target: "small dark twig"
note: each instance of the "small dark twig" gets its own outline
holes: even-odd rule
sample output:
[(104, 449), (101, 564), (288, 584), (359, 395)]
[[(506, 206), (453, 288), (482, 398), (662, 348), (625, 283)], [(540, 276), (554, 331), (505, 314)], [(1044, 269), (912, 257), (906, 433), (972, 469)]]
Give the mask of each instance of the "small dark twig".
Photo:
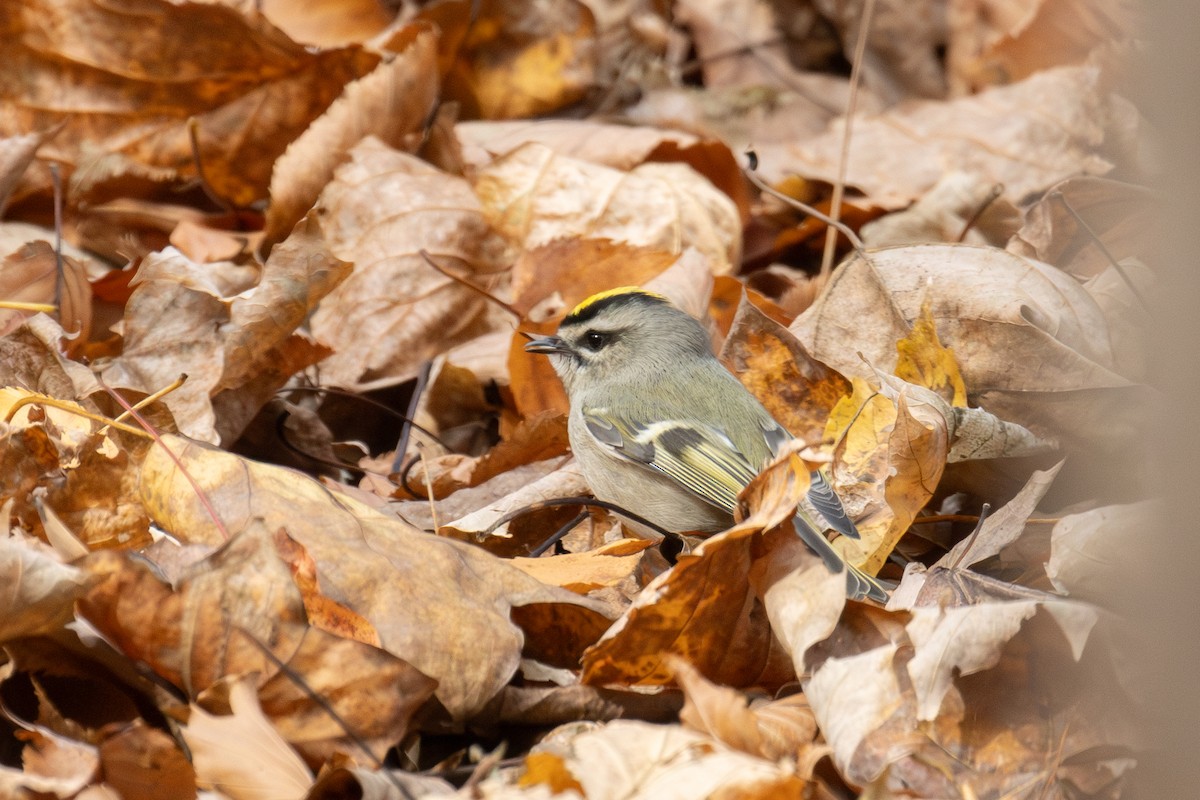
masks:
[(512, 305), (498, 298), (482, 288), (472, 283), (461, 276), (454, 273), (435, 261), (428, 251), (422, 249), (418, 252), (426, 262), (438, 272), (446, 277), (481, 296), (509, 313), (518, 319), (522, 319), (523, 315)]
[(953, 563), (951, 564), (950, 569), (957, 569), (962, 560), (972, 547), (973, 543), (980, 533), (989, 515), (991, 508), (990, 504), (984, 503), (982, 506), (978, 521), (971, 534), (967, 537), (965, 546)]
[(432, 361), (425, 361), (418, 373), (406, 412), (392, 465), (392, 472), (398, 471), (406, 455), (411, 432), (415, 424), (413, 421), (417, 412), (421, 398), (427, 386), (432, 367)]
[(742, 171), (746, 176), (759, 190), (772, 196), (806, 214), (815, 217), (841, 233), (848, 239), (853, 247), (858, 253), (862, 254), (865, 248), (863, 242), (849, 226), (805, 203), (782, 193), (770, 186), (756, 174), (758, 163), (756, 152), (747, 150), (748, 166)]
[(1118, 261), (1108, 249), (1100, 238), (1075, 210), (1062, 192), (1056, 190), (1050, 194), (1050, 198), (1058, 200), (1096, 245), (1130, 290), (1141, 306), (1148, 314), (1150, 310), (1147, 301), (1134, 284), (1132, 280)]
[[(386, 768), (381, 759), (377, 757), (363, 738), (356, 733), (326, 699), (312, 689), (303, 677), (281, 660), (261, 641), (242, 626), (233, 628), (255, 645), (270, 662), (311, 700), (322, 708), (356, 746), (360, 748), (377, 770), (385, 776), (406, 800), (416, 800), (410, 791)], [(410, 766), (414, 771), (417, 765), (410, 762)]]
[(589, 513), (585, 510), (561, 527), (550, 537), (529, 553), (529, 557), (534, 558), (538, 557), (557, 544), (574, 528), (589, 517)]
[(644, 518), (613, 503), (589, 497), (572, 497), (547, 500), (532, 504), (509, 512), (501, 517), (481, 533), (486, 536), (491, 534), (501, 526), (523, 515), (544, 509), (567, 506), (600, 507), (627, 518), (637, 523), (645, 526), (668, 539), (681, 539), (678, 533), (666, 530)]
[(976, 208), (969, 219), (965, 223), (956, 240), (956, 243), (962, 243), (968, 233), (978, 222), (987, 209), (991, 207), (1002, 195), (1005, 187), (1002, 183), (997, 183), (992, 186), (988, 195)]

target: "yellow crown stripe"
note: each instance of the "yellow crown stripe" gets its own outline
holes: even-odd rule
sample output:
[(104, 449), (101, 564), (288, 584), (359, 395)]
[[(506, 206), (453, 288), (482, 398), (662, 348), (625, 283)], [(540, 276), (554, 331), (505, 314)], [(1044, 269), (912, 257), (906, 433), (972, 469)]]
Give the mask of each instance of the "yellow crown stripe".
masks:
[(572, 309), (568, 316), (574, 316), (580, 314), (596, 303), (607, 298), (623, 295), (643, 296), (669, 302), (665, 296), (633, 286), (622, 286), (595, 293), (582, 301)]

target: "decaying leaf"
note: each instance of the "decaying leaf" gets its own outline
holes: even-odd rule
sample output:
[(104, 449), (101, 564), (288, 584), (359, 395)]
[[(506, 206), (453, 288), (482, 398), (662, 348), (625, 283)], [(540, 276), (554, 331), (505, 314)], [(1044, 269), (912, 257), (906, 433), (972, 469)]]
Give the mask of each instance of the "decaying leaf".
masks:
[[(1111, 121), (1109, 103), (1099, 88), (1100, 72), (1092, 67), (1066, 67), (1038, 73), (1022, 82), (951, 101), (909, 101), (879, 114), (854, 119), (846, 183), (862, 192), (871, 204), (889, 209), (902, 208), (938, 184), (947, 162), (1004, 187), (1004, 196), (1015, 203), (1030, 192), (1037, 192), (1075, 174), (1104, 175), (1113, 165), (1100, 153)], [(807, 178), (834, 182), (837, 176), (845, 122), (840, 118), (820, 137), (761, 148), (758, 153), (764, 176), (774, 182), (796, 172)]]
[[(142, 491), (155, 522), (180, 538), (220, 542), (220, 534), (196, 492), (202, 492), (235, 543), (241, 531), (259, 518), (268, 530), (286, 529), (316, 563), (322, 593), (367, 619), (377, 632), (385, 649), (438, 681), (437, 698), (455, 717), (466, 718), (486, 704), (515, 672), (523, 648), (542, 646), (577, 656), (609, 625), (599, 605), (570, 592), (546, 585), (480, 549), (442, 537), (429, 536), (345, 496), (334, 495), (312, 479), (287, 469), (252, 462), (173, 437), (164, 437), (196, 485), (192, 485), (172, 458), (156, 445), (143, 464)], [(514, 607), (523, 607), (520, 628), (510, 620)], [(279, 559), (273, 551), (262, 556), (268, 564)]]
[(412, 376), (421, 362), (443, 350), (498, 327), (501, 319), (481, 296), (428, 264), (420, 254), (422, 250), (466, 281), (485, 280), (504, 271), (507, 254), (505, 243), (489, 230), (475, 195), (464, 181), (445, 174), (414, 157), (391, 149), (370, 137), (352, 149), (348, 163), (342, 165), (323, 193), (318, 206), (331, 252), (355, 266), (349, 278), (321, 304), (310, 322), (314, 335), (336, 351), (321, 364), (325, 381), (342, 386), (392, 385)]
[[(696, 248), (709, 260), (716, 274), (729, 272), (739, 259), (741, 222), (734, 202), (693, 169), (683, 164), (645, 163), (625, 172), (563, 156), (538, 143), (522, 145), (482, 169), (474, 185), (492, 227), (527, 249), (547, 244), (562, 237), (605, 238), (680, 254), (688, 246)], [(578, 184), (590, 187), (586, 194), (571, 191)]]

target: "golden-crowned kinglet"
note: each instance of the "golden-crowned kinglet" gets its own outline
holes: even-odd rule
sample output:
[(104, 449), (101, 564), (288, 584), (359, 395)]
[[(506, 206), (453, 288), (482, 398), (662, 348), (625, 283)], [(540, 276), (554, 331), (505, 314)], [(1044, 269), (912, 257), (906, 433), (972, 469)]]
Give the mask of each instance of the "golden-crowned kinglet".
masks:
[[(738, 494), (791, 436), (712, 354), (709, 335), (699, 322), (661, 296), (631, 286), (594, 294), (574, 308), (562, 321), (555, 336), (536, 338), (525, 345), (526, 351), (548, 355), (568, 394), (570, 405), (568, 428), (571, 447), (595, 496), (633, 512), (665, 530), (715, 532), (731, 527)], [(847, 594), (887, 601), (887, 593), (877, 581), (843, 561), (802, 506), (793, 521), (799, 536), (835, 573), (847, 568)], [(822, 473), (814, 471), (808, 499), (834, 530), (857, 539), (859, 533)]]

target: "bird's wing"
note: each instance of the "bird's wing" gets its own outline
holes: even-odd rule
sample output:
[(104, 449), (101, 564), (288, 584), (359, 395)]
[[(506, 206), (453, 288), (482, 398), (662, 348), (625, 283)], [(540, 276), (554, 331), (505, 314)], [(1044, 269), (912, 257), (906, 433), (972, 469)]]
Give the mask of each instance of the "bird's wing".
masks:
[(812, 505), (836, 532), (853, 539), (860, 539), (860, 534), (853, 520), (849, 517), (841, 500), (821, 470), (815, 470), (810, 473), (811, 484), (806, 497)]
[(586, 427), (596, 440), (615, 454), (660, 472), (703, 500), (732, 514), (736, 507), (738, 493), (755, 477), (756, 471), (724, 432), (714, 427), (676, 420), (645, 422), (615, 417), (602, 408), (583, 411)]
[[(821, 470), (813, 470), (810, 475), (811, 484), (807, 494), (807, 499), (833, 530), (840, 534), (853, 539), (859, 539), (860, 535), (855, 523), (849, 517), (839, 497)], [(780, 448), (793, 437), (774, 420), (769, 419), (760, 423), (765, 441), (770, 451), (777, 454)]]

